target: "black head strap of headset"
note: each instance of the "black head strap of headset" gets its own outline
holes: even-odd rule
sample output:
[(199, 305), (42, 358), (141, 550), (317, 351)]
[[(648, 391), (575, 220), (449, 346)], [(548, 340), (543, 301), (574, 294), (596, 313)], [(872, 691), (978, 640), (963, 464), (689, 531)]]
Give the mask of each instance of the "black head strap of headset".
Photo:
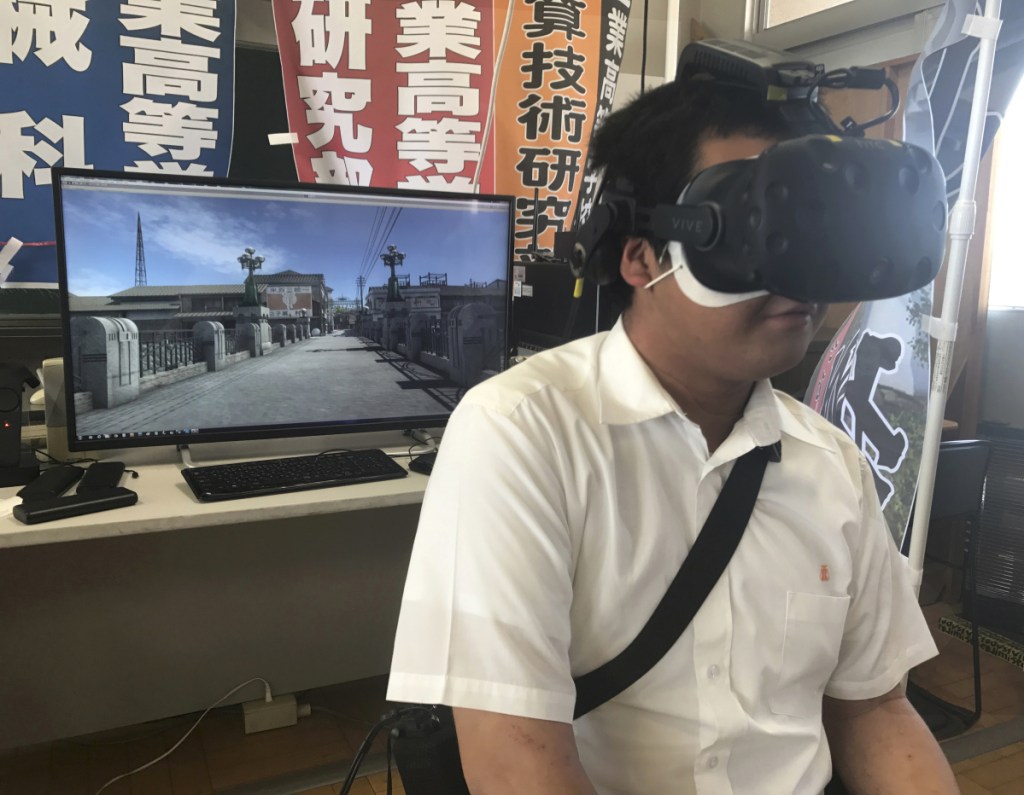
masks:
[(566, 255), (577, 277), (584, 276), (602, 285), (612, 282), (618, 266), (619, 245), (624, 237), (635, 236), (646, 238), (658, 247), (668, 240), (680, 241), (702, 250), (712, 248), (721, 232), (718, 218), (708, 205), (658, 204), (652, 207), (638, 206), (633, 194), (632, 185), (625, 179), (616, 180), (614, 188), (598, 187), (599, 202), (595, 204), (587, 220), (574, 234), (571, 252)]

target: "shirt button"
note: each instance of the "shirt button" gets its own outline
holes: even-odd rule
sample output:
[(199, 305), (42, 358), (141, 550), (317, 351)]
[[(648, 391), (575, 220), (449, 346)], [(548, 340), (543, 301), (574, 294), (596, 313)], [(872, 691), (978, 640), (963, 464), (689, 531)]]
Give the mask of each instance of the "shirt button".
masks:
[(709, 769), (713, 769), (717, 767), (720, 759), (716, 756), (710, 756), (707, 761), (707, 766)]
[(707, 677), (711, 680), (717, 679), (720, 673), (720, 668), (716, 665), (710, 665), (707, 670)]

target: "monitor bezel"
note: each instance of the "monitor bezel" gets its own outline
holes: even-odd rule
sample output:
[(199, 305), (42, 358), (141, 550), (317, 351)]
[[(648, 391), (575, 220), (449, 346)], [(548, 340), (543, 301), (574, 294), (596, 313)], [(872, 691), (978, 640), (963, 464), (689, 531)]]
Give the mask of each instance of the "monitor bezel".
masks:
[[(507, 206), (508, 226), (504, 338), (502, 342), (503, 370), (509, 367), (509, 353), (513, 338), (512, 296), (516, 197), (509, 194), (473, 193), (288, 181), (256, 180), (144, 172), (128, 172), (67, 167), (52, 168), (52, 190), (54, 203), (61, 331), (66, 385), (70, 378), (69, 364), (72, 360), (71, 320), (62, 205), (63, 177), (102, 178), (174, 185), (311, 192), (405, 199), (465, 200)], [(97, 450), (247, 441), (296, 437), (308, 437), (445, 427), (451, 412), (434, 415), (322, 423), (293, 423), (277, 426), (250, 426), (197, 433), (163, 433), (153, 436), (101, 439), (78, 439), (73, 389), (65, 388), (64, 397), (68, 449), (76, 452)]]

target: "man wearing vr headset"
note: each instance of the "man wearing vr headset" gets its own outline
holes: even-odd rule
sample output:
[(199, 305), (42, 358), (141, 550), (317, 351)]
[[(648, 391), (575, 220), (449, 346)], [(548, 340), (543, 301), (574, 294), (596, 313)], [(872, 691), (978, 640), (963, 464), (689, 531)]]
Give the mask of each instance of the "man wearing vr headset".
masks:
[[(453, 705), (465, 775), (472, 793), (646, 795), (650, 793), (819, 793), (831, 777), (830, 752), (851, 793), (954, 793), (955, 780), (933, 737), (901, 693), (904, 673), (937, 653), (899, 555), (884, 522), (868, 466), (848, 437), (797, 401), (772, 391), (768, 379), (800, 363), (823, 317), (825, 305), (757, 291), (723, 294), (693, 277), (682, 244), (615, 229), (601, 244), (616, 275), (610, 286), (629, 303), (615, 329), (535, 356), (469, 391), (452, 416), (425, 498), (403, 601), (389, 690), (390, 700)], [(717, 164), (752, 158), (796, 133), (790, 124), (744, 89), (703, 80), (678, 80), (651, 91), (606, 119), (593, 138), (590, 155), (605, 172), (605, 185), (626, 186), (637, 206), (672, 205), (695, 175)], [(694, 542), (734, 462), (752, 448), (779, 444), (782, 454), (768, 466), (752, 516), (726, 570), (679, 641), (646, 675), (618, 696), (573, 723), (575, 677), (598, 668), (632, 641), (659, 602)]]

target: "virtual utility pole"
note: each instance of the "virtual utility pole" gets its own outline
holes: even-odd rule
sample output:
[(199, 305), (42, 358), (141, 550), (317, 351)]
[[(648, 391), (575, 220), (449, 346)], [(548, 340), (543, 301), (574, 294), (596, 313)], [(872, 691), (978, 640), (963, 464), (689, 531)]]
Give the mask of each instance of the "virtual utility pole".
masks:
[(364, 305), (363, 300), (363, 288), (366, 282), (366, 277), (360, 275), (357, 278), (356, 282), (359, 293), (359, 310), (361, 311)]
[(137, 239), (136, 252), (135, 275), (135, 287), (147, 286), (147, 279), (143, 239), (141, 225), (141, 216), (137, 212)]

